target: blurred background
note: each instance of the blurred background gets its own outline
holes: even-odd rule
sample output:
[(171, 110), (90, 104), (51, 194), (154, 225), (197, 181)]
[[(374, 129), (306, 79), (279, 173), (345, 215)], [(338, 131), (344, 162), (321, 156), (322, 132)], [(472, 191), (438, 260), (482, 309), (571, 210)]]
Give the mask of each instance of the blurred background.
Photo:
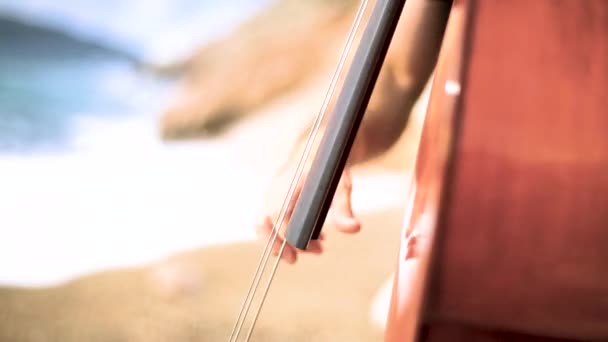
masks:
[[(0, 341), (225, 341), (230, 332), (264, 245), (255, 240), (254, 225), (264, 191), (305, 126), (318, 111), (358, 3), (353, 0), (106, 0), (0, 0)], [(354, 171), (354, 210), (362, 218), (364, 230), (356, 236), (341, 236), (328, 230), (327, 252), (320, 256), (304, 256), (297, 265), (280, 267), (253, 339), (261, 341), (380, 341), (387, 291), (395, 260), (409, 170), (419, 128), (415, 121), (392, 151)]]

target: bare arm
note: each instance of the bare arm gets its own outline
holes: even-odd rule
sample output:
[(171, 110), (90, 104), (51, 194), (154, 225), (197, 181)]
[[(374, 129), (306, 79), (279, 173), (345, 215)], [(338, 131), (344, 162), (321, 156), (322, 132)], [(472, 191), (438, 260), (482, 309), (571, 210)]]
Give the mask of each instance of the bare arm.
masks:
[[(383, 66), (349, 158), (349, 164), (357, 164), (382, 153), (395, 143), (407, 125), (410, 111), (421, 93), (435, 66), (450, 9), (450, 2), (435, 0), (407, 0), (405, 7)], [(355, 216), (351, 206), (351, 184), (348, 168), (341, 178), (332, 202), (328, 218), (340, 232), (355, 233), (360, 230), (360, 223)], [(284, 198), (284, 193), (293, 176), (290, 172), (280, 172), (268, 194), (265, 202), (273, 204), (272, 198), (277, 199), (277, 203)], [(273, 224), (278, 216), (278, 206), (271, 206), (265, 211), (256, 229), (258, 236), (268, 239), (273, 231)], [(312, 240), (306, 251), (302, 251), (286, 243), (282, 258), (289, 263), (295, 263), (300, 252), (317, 254), (323, 252), (322, 240)], [(273, 247), (273, 254), (277, 255), (283, 240), (282, 232)], [(292, 157), (300, 155), (305, 145), (306, 141), (299, 141)], [(287, 212), (291, 211), (301, 188), (301, 183), (295, 192), (295, 196)], [(280, 171), (285, 171), (286, 166), (292, 172), (295, 165), (291, 160)], [(285, 218), (289, 220), (289, 213)]]
[[(349, 164), (361, 163), (382, 153), (391, 147), (398, 139), (406, 127), (411, 110), (422, 92), (435, 66), (441, 44), (451, 5), (451, 1), (434, 0), (408, 0), (405, 6), (383, 66), (351, 152)], [(302, 141), (307, 134), (303, 134), (301, 139), (297, 143), (296, 151), (301, 152), (306, 141)]]

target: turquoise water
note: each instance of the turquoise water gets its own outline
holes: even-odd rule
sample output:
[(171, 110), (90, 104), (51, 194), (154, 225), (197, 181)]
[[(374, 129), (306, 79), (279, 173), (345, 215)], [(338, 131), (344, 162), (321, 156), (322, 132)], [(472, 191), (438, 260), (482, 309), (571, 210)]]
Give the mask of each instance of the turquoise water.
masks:
[[(73, 0), (0, 0), (0, 237), (0, 284), (39, 286), (56, 284), (81, 275), (111, 268), (145, 264), (187, 249), (253, 238), (254, 210), (264, 183), (264, 173), (254, 172), (232, 145), (221, 141), (202, 141), (167, 144), (159, 138), (159, 117), (172, 95), (174, 82), (141, 72), (135, 66), (140, 59), (151, 61), (179, 55), (200, 36), (208, 36), (220, 29), (213, 24), (224, 20), (224, 27), (250, 9), (254, 2), (234, 0), (220, 2), (175, 0), (158, 1), (128, 0), (102, 2)], [(28, 7), (22, 12), (35, 13), (41, 18), (28, 20), (29, 24), (1, 17), (3, 6)], [(60, 17), (67, 31), (54, 29), (48, 26), (52, 6), (54, 18)], [(232, 11), (229, 4), (246, 4)], [(99, 36), (104, 40), (86, 39), (82, 37)]]
[[(138, 72), (132, 58), (116, 51), (51, 30), (47, 30), (6, 19), (0, 19), (0, 39), (2, 43), (0, 51), (0, 153), (60, 152), (69, 149), (71, 137), (76, 133), (75, 120), (79, 118), (93, 117), (119, 120), (125, 116), (146, 113), (152, 119), (155, 110), (159, 111), (160, 103), (153, 102), (168, 85), (166, 81)], [(148, 94), (148, 102), (142, 103), (133, 94)]]
[(172, 82), (141, 73), (135, 66), (138, 62), (161, 63), (176, 61), (186, 56), (204, 42), (224, 33), (255, 12), (269, 0), (242, 1), (238, 0), (215, 1), (173, 0), (148, 1), (144, 0), (81, 1), (77, 0), (0, 0), (0, 154), (64, 152), (70, 149), (73, 136), (79, 133), (78, 121), (94, 118), (119, 121), (123, 118), (135, 115), (148, 117), (140, 122), (152, 131), (157, 124), (158, 115), (162, 112)]

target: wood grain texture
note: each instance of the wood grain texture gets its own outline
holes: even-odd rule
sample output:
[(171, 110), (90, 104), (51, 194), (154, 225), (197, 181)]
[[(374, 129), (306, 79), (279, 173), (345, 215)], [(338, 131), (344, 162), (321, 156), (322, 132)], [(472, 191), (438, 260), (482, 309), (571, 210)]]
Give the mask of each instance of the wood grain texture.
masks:
[[(462, 105), (458, 113), (459, 133), (455, 142), (452, 168), (444, 188), (447, 200), (441, 210), (439, 225), (442, 240), (434, 247), (440, 251), (429, 298), (430, 331), (427, 340), (440, 341), (441, 329), (432, 330), (433, 322), (439, 322), (558, 338), (603, 339), (608, 338), (608, 111), (608, 0), (567, 1), (496, 0), (467, 2), (473, 10), (470, 48), (463, 82)], [(514, 341), (523, 338), (478, 333), (478, 338), (452, 336), (451, 341)]]
[[(421, 327), (417, 341), (535, 341), (608, 340), (608, 168), (608, 38), (608, 1), (543, 0), (481, 1), (456, 1), (439, 61), (417, 161), (415, 192), (411, 215), (405, 228), (386, 337), (386, 341), (412, 341), (412, 330)], [(403, 243), (425, 213), (435, 216), (424, 232), (434, 242), (412, 254), (412, 245)], [(445, 84), (451, 80), (461, 87), (457, 103), (444, 92)], [(467, 14), (469, 28), (458, 45), (462, 22), (455, 24), (464, 10)], [(431, 251), (434, 256), (430, 285), (426, 280)], [(426, 284), (426, 301), (413, 300), (424, 294), (420, 284)], [(424, 303), (423, 316), (417, 307)]]
[(401, 239), (400, 251), (385, 336), (386, 342), (414, 341), (417, 337), (419, 328), (423, 322), (422, 312), (425, 305), (425, 290), (427, 286), (434, 251), (431, 242), (435, 240), (436, 222), (440, 208), (446, 173), (453, 138), (455, 118), (458, 97), (456, 93), (448, 94), (444, 89), (448, 82), (458, 85), (461, 75), (461, 64), (467, 17), (466, 8), (458, 4), (452, 8), (446, 30), (430, 95), (431, 99), (425, 118), (418, 150), (413, 183), (410, 190), (411, 206), (407, 207)]

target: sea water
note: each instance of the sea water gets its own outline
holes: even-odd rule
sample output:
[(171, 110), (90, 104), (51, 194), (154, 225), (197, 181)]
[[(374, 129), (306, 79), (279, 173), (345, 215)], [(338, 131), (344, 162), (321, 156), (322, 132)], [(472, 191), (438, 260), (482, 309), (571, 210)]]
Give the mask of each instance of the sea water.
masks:
[(180, 59), (205, 41), (225, 32), (267, 1), (149, 1), (145, 0), (111, 1), (0, 0), (0, 283), (24, 286), (43, 286), (57, 284), (85, 274), (111, 268), (144, 264), (186, 249), (254, 238), (252, 225), (256, 202), (265, 180), (243, 165), (237, 150), (220, 140), (204, 142), (166, 143), (159, 138), (159, 116), (171, 95), (174, 82), (138, 70), (137, 62), (166, 62)]

